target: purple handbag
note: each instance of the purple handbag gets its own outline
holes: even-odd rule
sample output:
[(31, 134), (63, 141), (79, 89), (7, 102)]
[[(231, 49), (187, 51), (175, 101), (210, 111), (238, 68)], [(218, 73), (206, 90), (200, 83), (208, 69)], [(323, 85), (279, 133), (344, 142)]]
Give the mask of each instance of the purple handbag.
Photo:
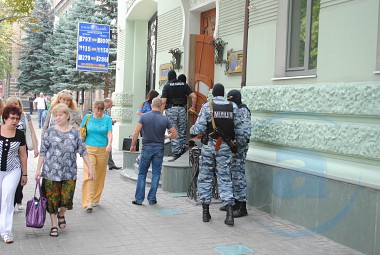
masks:
[[(47, 200), (46, 198), (41, 196), (41, 188), (39, 179), (36, 183), (35, 191), (34, 196), (32, 199), (27, 202), (26, 213), (26, 226), (28, 227), (37, 228), (41, 228), (44, 226), (46, 215)], [(36, 196), (37, 186), (39, 190), (39, 198), (36, 197)]]

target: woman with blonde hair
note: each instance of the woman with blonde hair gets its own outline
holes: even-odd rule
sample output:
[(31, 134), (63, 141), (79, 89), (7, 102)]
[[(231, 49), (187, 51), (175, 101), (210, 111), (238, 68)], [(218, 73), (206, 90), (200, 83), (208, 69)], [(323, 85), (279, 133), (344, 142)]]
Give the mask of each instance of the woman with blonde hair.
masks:
[[(5, 101), (5, 106), (13, 106), (18, 107), (21, 113), (20, 119), (16, 128), (23, 131), (24, 135), (26, 135), (26, 129), (30, 129), (30, 132), (33, 145), (34, 157), (36, 157), (39, 155), (38, 148), (38, 143), (37, 138), (34, 127), (29, 114), (24, 112), (23, 110), (22, 103), (20, 99), (16, 97), (10, 97)], [(17, 207), (20, 211), (24, 209), (22, 202), (23, 196), (23, 187), (21, 184), (21, 178), (19, 184), (16, 189), (14, 205), (18, 204), (17, 205)], [(27, 150), (28, 152), (28, 147)]]
[(51, 225), (50, 236), (58, 237), (58, 227), (64, 229), (66, 226), (65, 211), (73, 209), (73, 200), (77, 177), (77, 152), (83, 158), (88, 170), (88, 176), (85, 176), (90, 180), (94, 181), (94, 172), (90, 162), (89, 156), (78, 130), (70, 124), (70, 110), (66, 104), (61, 103), (52, 108), (52, 113), (55, 119), (55, 125), (47, 129), (42, 139), (40, 153), (35, 177), (37, 181), (41, 177), (43, 178), (42, 185), (42, 191), (48, 202), (47, 209), (50, 215), (51, 221)]
[(54, 126), (55, 124), (55, 120), (54, 115), (53, 117), (51, 113), (53, 108), (60, 103), (63, 103), (67, 105), (69, 109), (70, 115), (70, 124), (74, 127), (78, 129), (82, 121), (79, 113), (78, 110), (76, 102), (73, 99), (73, 95), (71, 91), (67, 90), (61, 90), (51, 103), (50, 108), (46, 116), (45, 122), (42, 131), (42, 136), (43, 136), (48, 127)]

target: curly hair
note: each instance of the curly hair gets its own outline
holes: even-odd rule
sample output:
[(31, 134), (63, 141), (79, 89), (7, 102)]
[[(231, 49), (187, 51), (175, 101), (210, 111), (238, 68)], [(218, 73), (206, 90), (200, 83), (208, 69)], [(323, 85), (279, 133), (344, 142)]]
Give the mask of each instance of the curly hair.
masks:
[(14, 104), (7, 106), (3, 109), (2, 118), (3, 120), (7, 120), (8, 119), (10, 114), (16, 115), (20, 117), (21, 116), (21, 112), (20, 108), (15, 106), (13, 105)]

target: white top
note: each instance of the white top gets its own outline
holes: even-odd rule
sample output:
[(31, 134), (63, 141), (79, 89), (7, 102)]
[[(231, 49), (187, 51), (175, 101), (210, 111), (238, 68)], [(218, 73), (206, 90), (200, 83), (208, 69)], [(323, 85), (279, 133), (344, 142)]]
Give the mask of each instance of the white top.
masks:
[(34, 101), (36, 104), (37, 102), (37, 109), (45, 109), (45, 98), (43, 97), (37, 97)]

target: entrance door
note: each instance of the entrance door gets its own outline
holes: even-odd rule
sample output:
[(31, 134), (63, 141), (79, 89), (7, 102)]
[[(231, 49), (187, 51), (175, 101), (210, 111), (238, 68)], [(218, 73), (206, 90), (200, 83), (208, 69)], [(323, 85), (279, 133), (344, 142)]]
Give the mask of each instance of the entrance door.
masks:
[[(196, 35), (195, 60), (195, 68), (194, 91), (197, 96), (196, 112), (199, 112), (203, 103), (207, 101), (208, 91), (213, 88), (214, 80), (214, 46), (209, 43), (213, 40), (213, 36), (201, 35)], [(195, 115), (193, 120), (195, 123), (196, 117)]]
[[(215, 22), (216, 10), (212, 9), (201, 14), (201, 22), (200, 26), (201, 35), (196, 35), (195, 56), (195, 61), (194, 84), (194, 91), (197, 97), (196, 111), (199, 112), (203, 103), (207, 101), (208, 91), (213, 88), (214, 80), (214, 46), (210, 43), (213, 39), (213, 35), (215, 27)], [(196, 120), (197, 116), (193, 116), (193, 124)]]

